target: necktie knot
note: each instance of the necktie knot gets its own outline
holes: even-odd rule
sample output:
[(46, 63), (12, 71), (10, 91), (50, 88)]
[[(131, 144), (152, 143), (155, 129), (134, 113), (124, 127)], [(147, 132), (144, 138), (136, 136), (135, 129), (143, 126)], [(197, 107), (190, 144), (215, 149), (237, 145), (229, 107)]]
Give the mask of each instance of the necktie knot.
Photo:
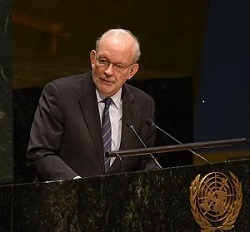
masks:
[(108, 108), (112, 102), (112, 99), (108, 97), (104, 99), (105, 107), (106, 108)]

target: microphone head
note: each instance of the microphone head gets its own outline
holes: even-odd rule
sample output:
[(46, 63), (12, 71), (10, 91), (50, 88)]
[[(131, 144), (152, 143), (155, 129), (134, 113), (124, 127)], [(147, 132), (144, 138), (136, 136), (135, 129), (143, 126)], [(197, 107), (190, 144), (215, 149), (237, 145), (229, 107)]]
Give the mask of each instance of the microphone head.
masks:
[(145, 123), (149, 126), (154, 126), (154, 121), (148, 118), (145, 120)]
[(127, 121), (126, 124), (126, 125), (130, 130), (133, 126), (133, 123), (131, 121)]

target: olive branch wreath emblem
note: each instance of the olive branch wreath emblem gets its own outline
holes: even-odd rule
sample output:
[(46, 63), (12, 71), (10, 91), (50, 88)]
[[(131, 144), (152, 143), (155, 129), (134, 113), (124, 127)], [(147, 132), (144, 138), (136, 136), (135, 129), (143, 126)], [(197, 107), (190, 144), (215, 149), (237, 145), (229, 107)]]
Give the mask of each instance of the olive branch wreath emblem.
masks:
[[(226, 213), (226, 217), (224, 218), (219, 226), (215, 226), (200, 212), (198, 208), (198, 195), (201, 190), (199, 188), (201, 183), (200, 180), (200, 174), (196, 176), (190, 187), (190, 197), (191, 211), (193, 215), (196, 222), (198, 223), (202, 230), (200, 231), (205, 232), (226, 231), (232, 230), (232, 229), (241, 209), (243, 196), (242, 190), (242, 186), (237, 177), (231, 172), (229, 172), (231, 176), (231, 180), (233, 185), (235, 194), (234, 195), (234, 200), (230, 206)], [(209, 173), (212, 174), (214, 173)]]

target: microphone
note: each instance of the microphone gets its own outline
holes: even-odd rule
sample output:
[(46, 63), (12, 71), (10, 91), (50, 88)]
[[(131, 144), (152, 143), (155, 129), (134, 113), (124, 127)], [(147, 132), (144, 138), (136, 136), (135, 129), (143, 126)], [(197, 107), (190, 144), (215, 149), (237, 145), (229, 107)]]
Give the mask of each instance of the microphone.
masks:
[[(145, 121), (145, 123), (149, 126), (154, 127), (159, 130), (165, 134), (177, 143), (179, 144), (183, 144), (182, 143), (168, 133), (156, 125), (153, 120), (152, 120), (148, 118)], [(209, 164), (212, 164), (209, 161), (202, 156), (191, 149), (189, 149), (190, 152), (204, 161)]]
[[(144, 147), (147, 148), (147, 147), (138, 134), (134, 128), (132, 123), (131, 121), (127, 121), (126, 124), (129, 129), (133, 131), (133, 132), (139, 140)], [(161, 169), (162, 167), (156, 159), (150, 152), (149, 154), (155, 162)]]

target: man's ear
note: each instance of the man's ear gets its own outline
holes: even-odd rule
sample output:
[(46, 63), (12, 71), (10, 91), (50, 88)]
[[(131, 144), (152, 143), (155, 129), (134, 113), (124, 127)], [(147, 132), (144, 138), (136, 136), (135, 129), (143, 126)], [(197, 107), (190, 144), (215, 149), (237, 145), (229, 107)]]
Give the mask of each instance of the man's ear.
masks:
[(136, 63), (135, 64), (134, 63), (130, 69), (129, 74), (129, 78), (127, 79), (131, 79), (138, 71), (139, 69), (139, 65), (140, 64)]
[(96, 51), (95, 50), (91, 50), (90, 54), (90, 58), (91, 66), (93, 66), (95, 62), (96, 55)]

